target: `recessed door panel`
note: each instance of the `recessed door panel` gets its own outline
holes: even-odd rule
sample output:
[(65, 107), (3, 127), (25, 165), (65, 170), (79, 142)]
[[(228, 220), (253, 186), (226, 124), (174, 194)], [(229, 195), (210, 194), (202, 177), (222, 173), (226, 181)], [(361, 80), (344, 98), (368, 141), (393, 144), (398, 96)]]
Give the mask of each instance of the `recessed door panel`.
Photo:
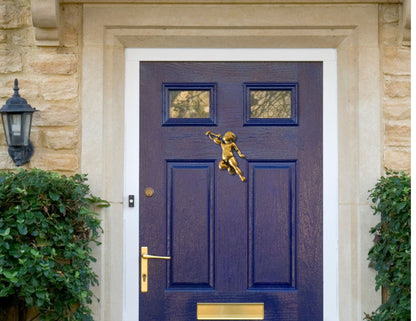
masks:
[(296, 162), (255, 162), (250, 164), (250, 200), (249, 215), (250, 223), (249, 227), (250, 239), (250, 269), (249, 273), (250, 289), (278, 289), (295, 288), (296, 272), (295, 266), (296, 234), (296, 184)]
[(213, 209), (214, 199), (213, 180), (214, 166), (213, 162), (185, 162), (169, 161), (167, 165), (168, 175), (168, 202), (167, 206), (168, 238), (167, 237), (169, 253), (173, 259), (169, 262), (168, 277), (169, 289), (213, 289), (213, 267), (214, 255), (213, 232)]

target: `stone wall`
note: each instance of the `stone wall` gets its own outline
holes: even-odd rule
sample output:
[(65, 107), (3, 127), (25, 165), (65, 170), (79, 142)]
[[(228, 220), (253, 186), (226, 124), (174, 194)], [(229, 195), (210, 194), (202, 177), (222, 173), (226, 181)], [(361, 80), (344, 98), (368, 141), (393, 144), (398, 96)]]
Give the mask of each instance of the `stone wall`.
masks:
[[(80, 166), (81, 136), (81, 118), (79, 93), (80, 65), (80, 52), (82, 17), (82, 6), (74, 4), (61, 6), (60, 17), (60, 33), (61, 45), (57, 47), (39, 47), (35, 45), (34, 32), (32, 25), (30, 6), (30, 0), (3, 0), (0, 4), (0, 107), (13, 95), (13, 82), (16, 77), (19, 81), (20, 94), (27, 100), (30, 105), (38, 110), (34, 115), (31, 140), (35, 148), (35, 153), (30, 162), (23, 167), (30, 168), (37, 168), (53, 170), (68, 174), (72, 174), (79, 171)], [(3, 130), (1, 128), (0, 139), (0, 169), (11, 169), (16, 167), (8, 155)]]
[(382, 85), (383, 94), (382, 99), (382, 104), (384, 119), (384, 167), (410, 172), (410, 134), (411, 130), (410, 125), (410, 101), (411, 89), (410, 64), (411, 56), (410, 43), (404, 41), (399, 43), (400, 6), (395, 5), (380, 5), (380, 49), (381, 53)]

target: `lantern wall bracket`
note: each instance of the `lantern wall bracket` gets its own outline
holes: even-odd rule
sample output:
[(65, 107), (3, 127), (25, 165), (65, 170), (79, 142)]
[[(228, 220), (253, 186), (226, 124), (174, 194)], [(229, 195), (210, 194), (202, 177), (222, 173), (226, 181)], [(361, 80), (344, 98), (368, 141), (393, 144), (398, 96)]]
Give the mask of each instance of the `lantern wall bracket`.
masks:
[(28, 162), (33, 155), (34, 153), (34, 148), (31, 142), (29, 140), (29, 145), (27, 146), (11, 146), (8, 148), (8, 152), (10, 156), (16, 165), (16, 166), (20, 166)]

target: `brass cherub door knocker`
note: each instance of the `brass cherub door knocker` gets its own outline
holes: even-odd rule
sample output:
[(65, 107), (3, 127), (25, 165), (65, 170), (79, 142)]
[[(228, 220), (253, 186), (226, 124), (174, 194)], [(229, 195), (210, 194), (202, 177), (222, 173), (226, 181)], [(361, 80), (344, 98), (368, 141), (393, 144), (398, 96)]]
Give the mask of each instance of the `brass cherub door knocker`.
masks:
[(210, 131), (207, 131), (206, 134), (209, 138), (217, 144), (221, 145), (222, 151), (222, 159), (218, 166), (222, 170), (227, 169), (230, 175), (237, 173), (241, 180), (241, 181), (245, 182), (246, 180), (241, 170), (238, 166), (238, 164), (233, 152), (235, 150), (241, 158), (245, 158), (245, 155), (243, 155), (237, 146), (235, 142), (236, 140), (236, 136), (233, 132), (229, 131), (222, 136), (218, 134), (215, 134)]

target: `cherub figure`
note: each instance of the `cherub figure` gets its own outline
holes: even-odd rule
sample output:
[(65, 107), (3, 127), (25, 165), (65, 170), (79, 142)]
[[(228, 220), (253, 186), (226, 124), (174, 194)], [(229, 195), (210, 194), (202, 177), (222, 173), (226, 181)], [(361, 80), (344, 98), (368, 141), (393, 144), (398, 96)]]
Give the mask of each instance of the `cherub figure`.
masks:
[(224, 134), (224, 136), (212, 133), (211, 131), (207, 131), (206, 134), (209, 138), (222, 147), (222, 160), (219, 164), (219, 168), (222, 170), (227, 169), (230, 175), (234, 175), (236, 172), (242, 181), (245, 182), (246, 180), (241, 170), (238, 166), (238, 164), (233, 152), (234, 149), (242, 159), (246, 157), (240, 151), (235, 142), (236, 140), (236, 135), (229, 131)]

